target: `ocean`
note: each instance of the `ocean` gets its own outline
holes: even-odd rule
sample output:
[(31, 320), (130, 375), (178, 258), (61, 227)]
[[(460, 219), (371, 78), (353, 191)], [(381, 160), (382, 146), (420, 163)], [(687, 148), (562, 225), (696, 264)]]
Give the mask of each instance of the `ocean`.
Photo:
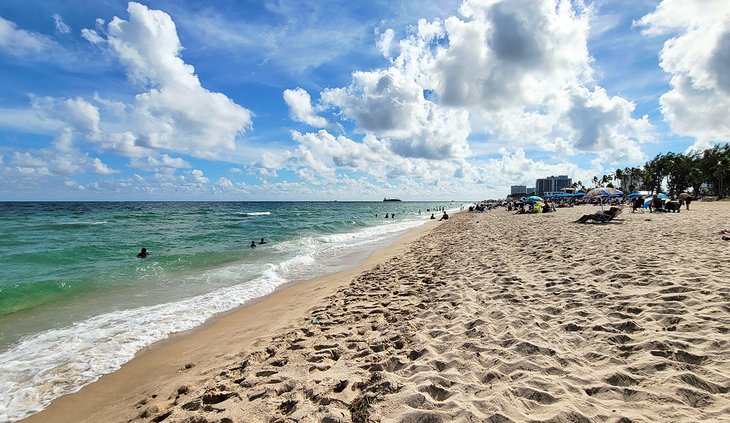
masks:
[[(434, 209), (458, 210), (462, 204), (457, 202), (32, 202), (0, 204), (0, 422), (19, 420), (44, 408), (55, 398), (76, 391), (130, 360), (139, 350), (173, 334), (197, 327), (211, 317), (270, 293), (282, 285), (329, 274), (355, 266), (371, 252), (388, 244), (406, 231), (427, 222)], [(267, 242), (251, 249), (250, 242), (263, 238)], [(150, 254), (144, 259), (135, 257), (142, 247)]]

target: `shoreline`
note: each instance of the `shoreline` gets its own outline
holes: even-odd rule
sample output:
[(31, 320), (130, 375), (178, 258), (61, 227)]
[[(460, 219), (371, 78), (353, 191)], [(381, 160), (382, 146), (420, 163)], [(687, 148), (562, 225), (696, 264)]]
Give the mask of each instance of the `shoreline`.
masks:
[[(117, 415), (116, 409), (127, 409), (129, 400), (146, 392), (169, 384), (178, 378), (181, 370), (199, 369), (189, 373), (200, 373), (206, 362), (227, 355), (221, 352), (233, 348), (245, 348), (261, 337), (274, 333), (292, 324), (297, 317), (303, 315), (319, 301), (332, 294), (345, 285), (356, 275), (393, 257), (407, 247), (409, 243), (436, 227), (435, 221), (426, 221), (425, 223), (409, 230), (397, 237), (384, 248), (376, 249), (352, 268), (313, 279), (288, 283), (266, 296), (254, 299), (246, 304), (213, 317), (200, 326), (190, 330), (174, 334), (139, 351), (134, 358), (115, 371), (106, 375), (74, 392), (55, 399), (43, 410), (18, 421), (27, 423), (48, 421), (61, 422), (99, 421), (95, 418), (95, 412), (101, 408), (109, 409), (111, 417)], [(263, 322), (256, 320), (263, 313), (267, 313), (267, 321)], [(209, 353), (213, 350), (220, 352), (212, 358)], [(220, 341), (223, 336), (228, 337), (228, 341)], [(186, 369), (191, 363), (195, 366)], [(207, 366), (216, 366), (212, 362)]]
[(377, 257), (326, 285), (302, 284), (288, 290), (289, 295), (268, 298), (226, 316), (201, 331), (145, 352), (137, 362), (148, 362), (145, 369), (131, 365), (110, 375), (93, 389), (67, 396), (27, 421), (212, 423), (274, 421), (328, 422), (373, 421), (408, 423), (466, 421), (605, 422), (616, 423), (722, 421), (730, 409), (729, 333), (730, 323), (730, 245), (718, 231), (729, 228), (730, 204), (700, 202), (680, 213), (625, 213), (608, 223), (573, 223), (581, 215), (595, 212), (597, 207), (579, 206), (554, 213), (517, 215), (500, 209), (484, 213), (458, 213), (442, 224), (428, 225)]

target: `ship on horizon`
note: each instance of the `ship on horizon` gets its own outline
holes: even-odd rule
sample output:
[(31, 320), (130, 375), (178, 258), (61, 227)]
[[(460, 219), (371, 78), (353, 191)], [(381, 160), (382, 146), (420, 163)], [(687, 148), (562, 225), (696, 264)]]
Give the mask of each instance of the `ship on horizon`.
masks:
[(384, 198), (383, 201), (386, 202), (400, 202), (401, 200), (397, 198)]

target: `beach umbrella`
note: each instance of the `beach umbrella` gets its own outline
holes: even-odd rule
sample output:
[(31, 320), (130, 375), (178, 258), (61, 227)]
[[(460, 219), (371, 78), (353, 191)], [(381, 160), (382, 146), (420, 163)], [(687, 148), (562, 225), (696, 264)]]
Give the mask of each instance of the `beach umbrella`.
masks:
[(637, 197), (641, 195), (640, 193), (630, 193), (632, 194), (628, 194), (627, 197), (632, 198), (633, 198)]
[(619, 196), (623, 195), (623, 192), (615, 188), (609, 187), (599, 187), (591, 190), (585, 195), (587, 198), (610, 197)]
[[(623, 192), (617, 189), (610, 187), (597, 187), (587, 192), (585, 196), (587, 198), (598, 198), (619, 196), (623, 195)], [(601, 199), (600, 204), (601, 209), (603, 212), (603, 202)]]
[(530, 196), (525, 199), (524, 202), (536, 202), (543, 201), (543, 198), (542, 198), (538, 196)]

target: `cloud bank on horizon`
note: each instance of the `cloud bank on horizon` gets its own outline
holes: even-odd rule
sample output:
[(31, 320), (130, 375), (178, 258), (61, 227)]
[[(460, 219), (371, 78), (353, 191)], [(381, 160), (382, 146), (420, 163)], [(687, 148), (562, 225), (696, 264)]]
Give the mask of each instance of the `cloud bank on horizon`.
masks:
[(564, 173), (584, 182), (620, 167), (638, 165), (659, 152), (681, 151), (730, 140), (730, 2), (674, 0), (636, 2), (629, 8), (617, 1), (521, 0), (464, 0), (461, 4), (375, 2), (369, 11), (335, 1), (303, 6), (296, 2), (264, 2), (258, 10), (187, 9), (170, 1), (117, 3), (94, 10), (41, 6), (48, 16), (28, 17), (28, 2), (0, 6), (0, 55), (3, 91), (9, 93), (0, 106), (0, 200), (73, 199), (376, 200), (387, 195), (410, 199), (474, 199), (504, 196), (512, 184), (532, 184), (535, 178)]

